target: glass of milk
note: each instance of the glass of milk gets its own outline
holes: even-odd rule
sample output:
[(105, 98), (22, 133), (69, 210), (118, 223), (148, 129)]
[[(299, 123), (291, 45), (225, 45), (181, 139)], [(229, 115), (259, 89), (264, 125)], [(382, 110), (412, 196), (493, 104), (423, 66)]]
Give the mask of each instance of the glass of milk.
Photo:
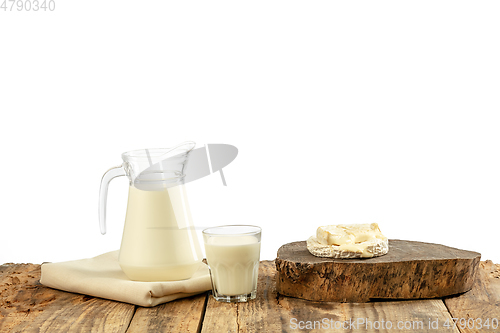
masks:
[(257, 226), (243, 225), (227, 225), (225, 226), (213, 227), (203, 230), (203, 235), (207, 261), (210, 270), (212, 285), (212, 292), (214, 297), (217, 301), (230, 302), (245, 302), (256, 297), (257, 284), (260, 256), (261, 228)]

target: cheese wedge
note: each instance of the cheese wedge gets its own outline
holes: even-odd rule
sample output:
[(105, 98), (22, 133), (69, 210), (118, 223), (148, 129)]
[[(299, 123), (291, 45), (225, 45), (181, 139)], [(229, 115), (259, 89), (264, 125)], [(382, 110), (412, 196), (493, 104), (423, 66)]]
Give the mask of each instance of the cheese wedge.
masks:
[(310, 237), (307, 241), (307, 247), (310, 253), (319, 257), (344, 258), (369, 258), (383, 255), (388, 253), (388, 239), (381, 232), (377, 222), (370, 224), (348, 224), (321, 226), (317, 229), (316, 236)]

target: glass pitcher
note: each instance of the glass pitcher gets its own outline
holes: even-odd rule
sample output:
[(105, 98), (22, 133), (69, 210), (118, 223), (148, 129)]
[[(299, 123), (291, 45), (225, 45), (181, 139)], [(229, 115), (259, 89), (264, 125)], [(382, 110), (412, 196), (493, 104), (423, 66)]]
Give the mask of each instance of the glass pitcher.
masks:
[(201, 249), (193, 225), (184, 185), (185, 169), (190, 151), (195, 147), (195, 142), (186, 142), (172, 148), (160, 149), (144, 149), (122, 153), (123, 165), (107, 170), (101, 181), (99, 209), (99, 216), (101, 233), (106, 234), (106, 206), (108, 186), (110, 181), (117, 176), (127, 175), (129, 179), (129, 192), (126, 216), (119, 257), (119, 263), (123, 271), (131, 280), (142, 281), (167, 281), (187, 279), (191, 277), (198, 268), (202, 259)]

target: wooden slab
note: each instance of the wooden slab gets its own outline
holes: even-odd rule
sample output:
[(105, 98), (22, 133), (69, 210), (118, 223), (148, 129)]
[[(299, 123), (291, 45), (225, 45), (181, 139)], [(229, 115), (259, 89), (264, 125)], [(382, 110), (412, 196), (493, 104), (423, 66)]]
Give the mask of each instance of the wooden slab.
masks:
[(480, 253), (451, 248), (443, 245), (401, 240), (389, 240), (389, 253), (380, 257), (364, 259), (344, 259), (322, 258), (311, 255), (307, 249), (305, 241), (290, 243), (282, 246), (275, 261), (277, 272), (277, 290), (279, 294), (315, 301), (367, 302), (373, 299), (409, 299), (436, 298), (461, 293), (471, 289), (480, 259)]

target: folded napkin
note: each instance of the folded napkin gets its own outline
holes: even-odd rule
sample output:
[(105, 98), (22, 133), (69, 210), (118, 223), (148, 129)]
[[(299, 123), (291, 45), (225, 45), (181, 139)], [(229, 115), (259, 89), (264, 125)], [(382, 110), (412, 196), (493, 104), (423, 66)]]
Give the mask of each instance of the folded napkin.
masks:
[(43, 285), (53, 288), (71, 292), (84, 294), (124, 302), (146, 307), (150, 307), (177, 299), (194, 295), (211, 289), (211, 283), (208, 266), (202, 263), (191, 279), (176, 281), (147, 282), (131, 281), (122, 271), (118, 262), (118, 251), (112, 251), (93, 258), (56, 263), (44, 263), (41, 267), (41, 277), (40, 281)]

